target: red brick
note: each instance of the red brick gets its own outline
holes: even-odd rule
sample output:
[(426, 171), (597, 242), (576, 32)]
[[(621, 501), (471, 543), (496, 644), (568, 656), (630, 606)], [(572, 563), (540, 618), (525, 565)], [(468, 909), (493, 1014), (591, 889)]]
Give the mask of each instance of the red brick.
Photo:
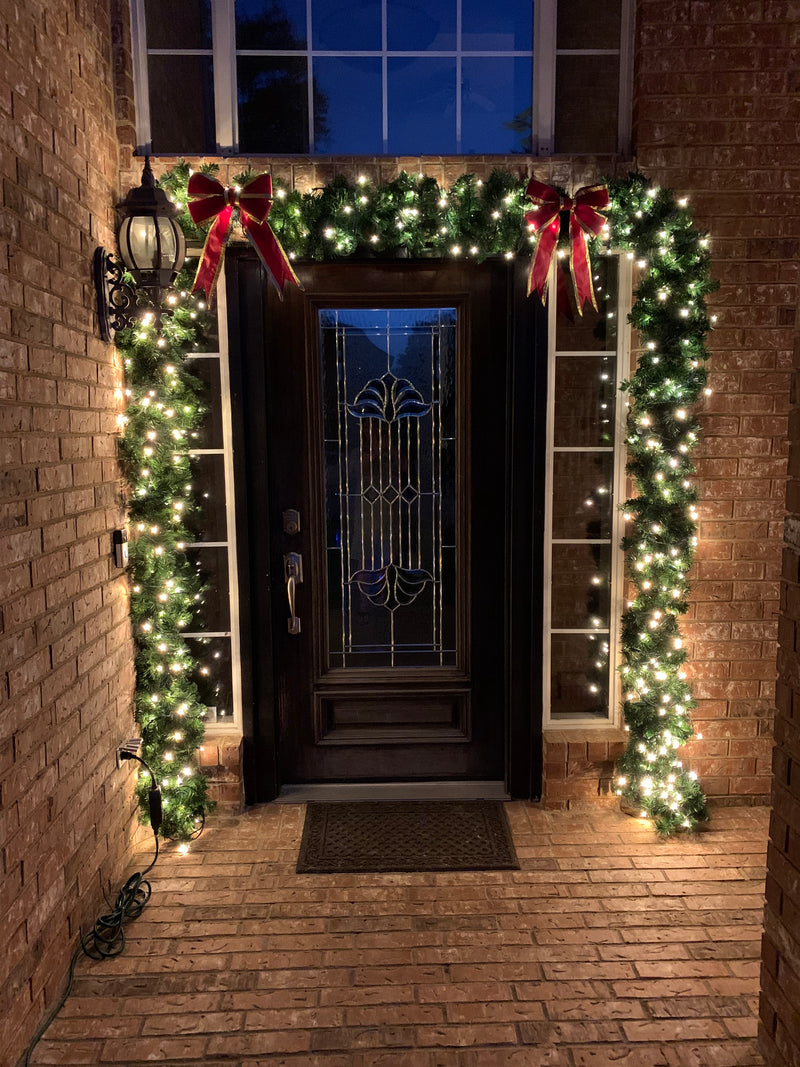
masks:
[(43, 613), (45, 607), (44, 590), (31, 590), (12, 601), (6, 602), (3, 607), (3, 619), (6, 629), (14, 628), (24, 625)]
[(30, 565), (27, 561), (0, 569), (0, 600), (5, 600), (31, 586)]
[(9, 696), (14, 697), (30, 688), (44, 677), (50, 669), (50, 655), (48, 649), (41, 649), (38, 653), (25, 659), (22, 663), (17, 663), (8, 673)]
[(45, 492), (67, 488), (72, 485), (72, 466), (68, 464), (53, 464), (53, 465), (38, 468), (38, 487), (40, 492)]

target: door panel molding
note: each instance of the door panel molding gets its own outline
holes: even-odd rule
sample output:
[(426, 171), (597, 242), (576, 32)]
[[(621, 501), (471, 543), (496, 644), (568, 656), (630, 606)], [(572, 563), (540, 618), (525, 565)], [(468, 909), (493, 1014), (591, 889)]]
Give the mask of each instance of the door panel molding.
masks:
[(467, 743), (471, 741), (470, 690), (437, 689), (433, 687), (423, 690), (414, 702), (410, 702), (406, 692), (388, 687), (359, 694), (350, 687), (341, 693), (330, 689), (314, 692), (314, 719), (316, 744), (349, 745), (371, 743), (395, 744), (406, 743), (426, 744), (453, 743)]

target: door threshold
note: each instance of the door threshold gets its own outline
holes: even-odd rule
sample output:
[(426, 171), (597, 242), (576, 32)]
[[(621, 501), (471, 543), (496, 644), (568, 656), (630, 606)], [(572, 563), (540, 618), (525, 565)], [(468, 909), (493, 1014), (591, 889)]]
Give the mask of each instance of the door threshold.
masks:
[(292, 784), (284, 785), (274, 803), (295, 804), (317, 801), (335, 802), (387, 800), (434, 800), (511, 799), (503, 781), (405, 781), (401, 782)]

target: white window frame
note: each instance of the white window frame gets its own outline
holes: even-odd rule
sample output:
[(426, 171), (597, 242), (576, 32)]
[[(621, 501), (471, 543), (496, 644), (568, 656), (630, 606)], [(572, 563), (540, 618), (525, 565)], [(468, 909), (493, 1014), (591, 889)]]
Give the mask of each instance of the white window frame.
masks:
[(240, 735), (243, 730), (243, 713), (239, 590), (237, 547), (232, 412), (231, 401), (228, 336), (226, 282), (225, 272), (221, 270), (217, 285), (217, 319), (219, 343), (218, 351), (187, 354), (187, 360), (217, 360), (219, 365), (222, 430), (222, 448), (190, 449), (189, 455), (222, 455), (223, 459), (226, 518), (226, 540), (221, 542), (200, 541), (185, 544), (186, 549), (226, 548), (227, 554), (230, 629), (226, 631), (183, 631), (183, 637), (191, 639), (220, 638), (230, 640), (230, 654), (232, 715), (221, 721), (206, 722), (206, 736), (232, 732)]
[[(558, 55), (619, 55), (618, 154), (628, 156), (631, 145), (634, 0), (622, 0), (620, 49), (557, 49), (557, 0), (534, 0), (534, 17), (532, 111), (532, 154), (545, 157), (553, 154), (555, 139), (555, 105), (556, 63)], [(237, 156), (239, 151), (234, 0), (212, 0), (212, 49), (182, 50), (183, 55), (210, 56), (213, 61), (216, 137), (216, 153), (221, 156)], [(130, 0), (134, 87), (136, 107), (137, 154), (152, 154), (151, 122), (148, 87), (148, 54), (175, 54), (170, 50), (146, 48), (145, 0)], [(382, 50), (375, 52), (360, 52), (355, 54), (380, 58), (382, 63), (382, 119), (383, 151), (387, 152), (388, 136), (386, 2), (382, 1)], [(296, 53), (307, 57), (309, 72), (308, 83), (309, 153), (315, 153), (313, 137), (313, 58), (311, 50)], [(424, 52), (426, 56), (456, 56), (458, 81), (460, 85), (460, 52)], [(286, 55), (284, 51), (242, 50), (237, 54)], [(510, 57), (529, 54), (510, 51), (501, 53), (485, 52), (480, 55)], [(460, 92), (457, 96), (457, 139), (461, 136)], [(457, 0), (457, 34), (460, 41), (461, 1)], [(314, 50), (313, 56), (337, 56), (338, 52)], [(306, 0), (307, 26), (311, 27), (311, 0)]]
[[(554, 430), (556, 357), (611, 354), (613, 350), (584, 352), (563, 351), (556, 348), (557, 301), (552, 297), (548, 303), (548, 387), (546, 425), (545, 532), (543, 544), (543, 672), (542, 685), (543, 727), (561, 730), (618, 729), (622, 721), (621, 701), (622, 687), (619, 671), (621, 652), (620, 622), (624, 600), (624, 554), (620, 546), (624, 532), (624, 521), (619, 505), (626, 497), (626, 426), (627, 404), (618, 384), (630, 376), (631, 330), (628, 319), (632, 301), (632, 263), (630, 254), (609, 250), (618, 260), (617, 298), (615, 312), (617, 319), (616, 377), (617, 384), (613, 451), (612, 518), (610, 537), (602, 541), (611, 548), (609, 631), (588, 628), (565, 631), (551, 626), (552, 598), (552, 534), (554, 478)], [(575, 716), (568, 719), (551, 717), (551, 634), (555, 632), (608, 634), (609, 663), (608, 718), (602, 719), (592, 716)], [(562, 268), (553, 264), (549, 291), (555, 295), (556, 285), (552, 271)]]

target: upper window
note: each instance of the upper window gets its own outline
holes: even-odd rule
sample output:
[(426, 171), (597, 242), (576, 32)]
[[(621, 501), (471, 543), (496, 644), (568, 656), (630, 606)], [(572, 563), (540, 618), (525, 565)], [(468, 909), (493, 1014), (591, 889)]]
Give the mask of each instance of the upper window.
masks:
[(415, 155), (612, 152), (628, 149), (631, 17), (631, 0), (538, 0), (506, 0), (490, 6), (483, 0), (172, 0), (131, 0), (140, 149), (157, 154), (258, 154)]

